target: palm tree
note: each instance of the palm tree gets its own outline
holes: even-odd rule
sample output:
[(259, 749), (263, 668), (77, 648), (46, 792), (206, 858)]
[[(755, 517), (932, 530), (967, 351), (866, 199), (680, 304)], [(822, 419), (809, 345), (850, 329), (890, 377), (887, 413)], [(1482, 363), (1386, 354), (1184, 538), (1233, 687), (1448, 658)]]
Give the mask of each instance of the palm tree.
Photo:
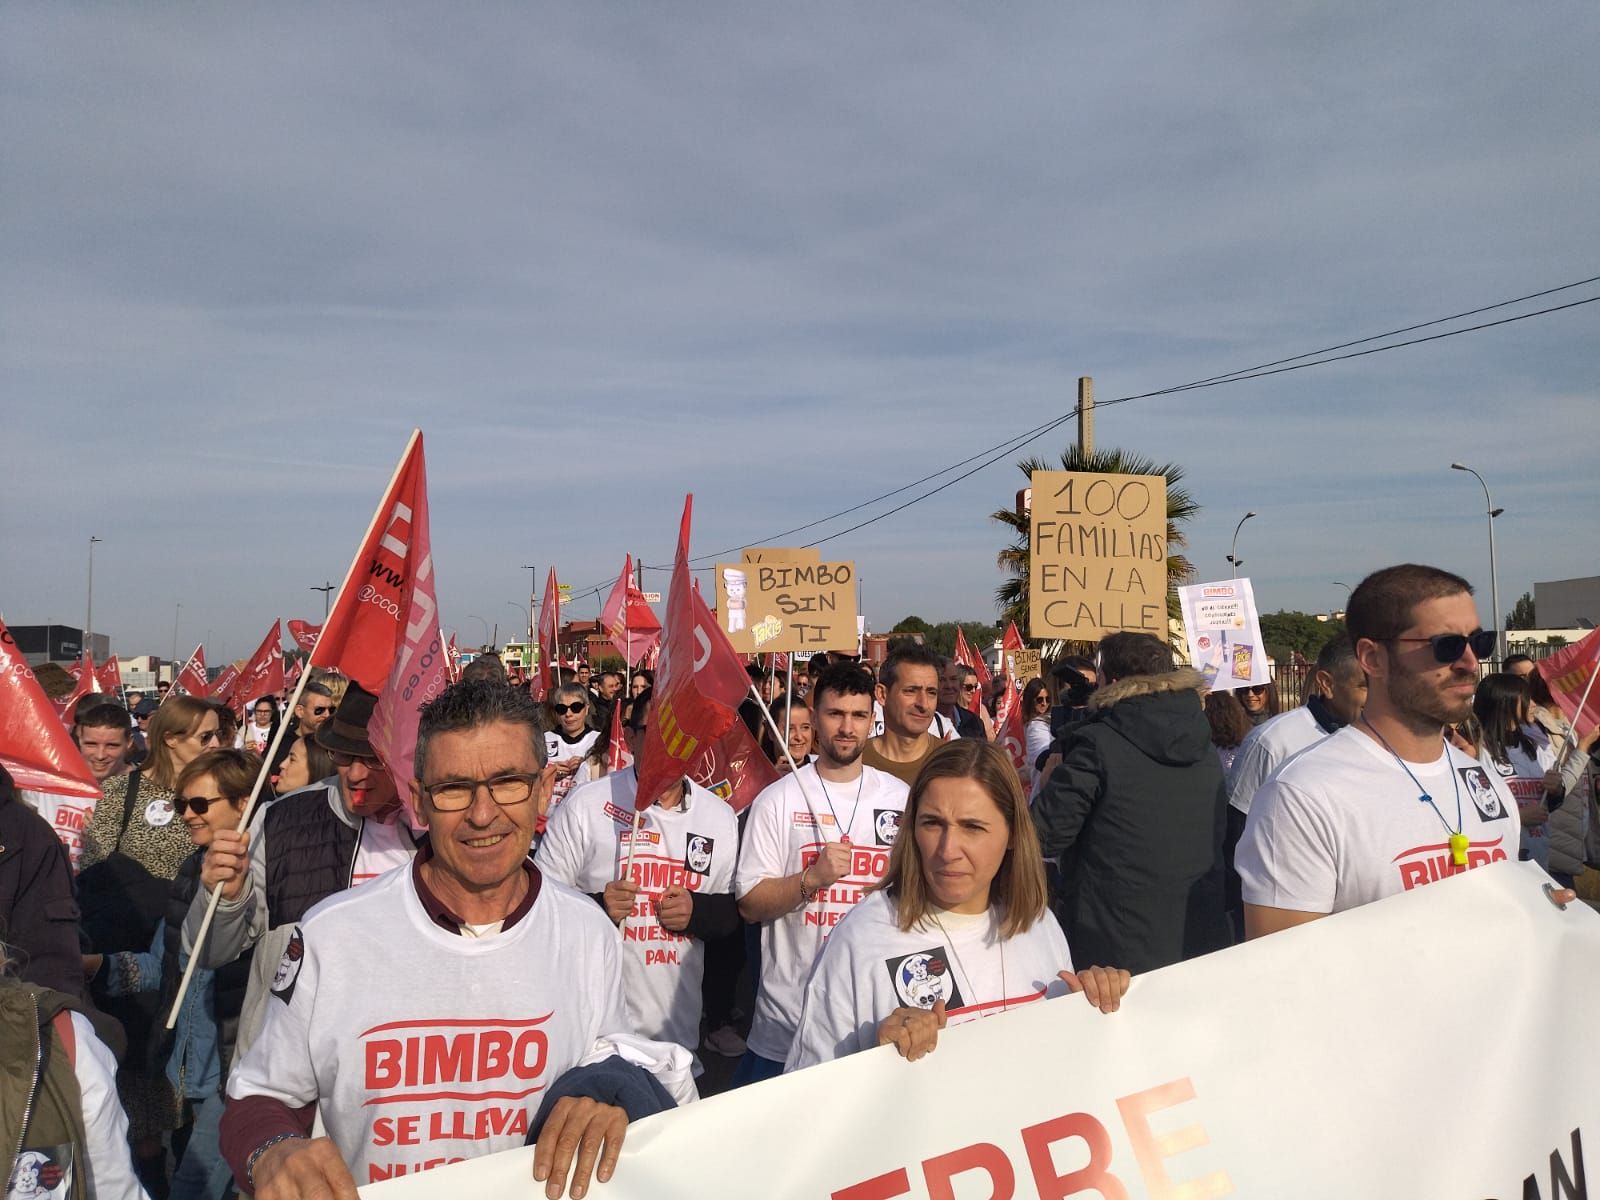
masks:
[[(1112, 474), (1161, 475), (1166, 477), (1166, 525), (1169, 554), (1167, 561), (1169, 614), (1178, 615), (1175, 587), (1191, 579), (1194, 568), (1186, 557), (1171, 551), (1188, 543), (1182, 526), (1200, 512), (1199, 505), (1188, 492), (1177, 486), (1185, 474), (1179, 464), (1154, 464), (1149, 458), (1115, 449), (1098, 449), (1085, 454), (1075, 443), (1061, 452), (1058, 466), (1032, 456), (1019, 462), (1018, 467), (1029, 479), (1036, 470), (1058, 470)], [(1030, 519), (1027, 513), (1001, 509), (992, 514), (992, 519), (1006, 527), (1013, 536), (1013, 543), (998, 554), (996, 563), (1009, 577), (996, 589), (995, 598), (1001, 613), (1000, 622), (1015, 621), (1021, 631), (1029, 628)]]

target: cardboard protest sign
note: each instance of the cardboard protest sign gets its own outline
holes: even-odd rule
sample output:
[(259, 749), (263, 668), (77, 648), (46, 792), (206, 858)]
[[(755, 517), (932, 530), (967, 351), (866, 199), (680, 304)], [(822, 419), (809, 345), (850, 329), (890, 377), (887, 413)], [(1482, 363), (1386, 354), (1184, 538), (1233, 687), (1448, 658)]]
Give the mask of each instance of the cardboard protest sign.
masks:
[(826, 650), (856, 651), (858, 640), (855, 574), (852, 562), (759, 561), (717, 565), (716, 573), (718, 621), (737, 652), (742, 654)]
[(1093, 641), (1113, 631), (1147, 632), (1164, 642), (1168, 641), (1167, 595), (1166, 482), (1164, 477), (1042, 470), (1032, 475), (1032, 507), (1030, 513), (1030, 636)]
[(1020, 649), (1006, 652), (1012, 678), (1019, 684), (1025, 684), (1041, 674), (1040, 652), (1032, 649)]
[(1271, 682), (1271, 674), (1263, 643), (1251, 582), (1247, 579), (1235, 579), (1180, 587), (1179, 594), (1191, 664), (1203, 674), (1208, 689), (1225, 690)]
[(752, 547), (741, 550), (741, 562), (746, 563), (775, 562), (798, 562), (817, 563), (821, 561), (819, 551), (813, 548)]

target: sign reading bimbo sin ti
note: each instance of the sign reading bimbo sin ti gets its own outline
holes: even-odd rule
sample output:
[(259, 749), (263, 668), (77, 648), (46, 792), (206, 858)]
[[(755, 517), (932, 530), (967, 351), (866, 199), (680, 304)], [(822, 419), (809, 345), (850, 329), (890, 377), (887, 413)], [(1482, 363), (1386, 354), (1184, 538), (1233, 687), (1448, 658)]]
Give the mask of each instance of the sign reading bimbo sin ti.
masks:
[(858, 644), (855, 572), (853, 562), (806, 561), (767, 555), (791, 552), (760, 550), (761, 560), (716, 566), (717, 616), (735, 650), (745, 654), (826, 650), (841, 650), (854, 653)]
[(1033, 473), (1030, 520), (1030, 636), (1092, 641), (1117, 630), (1143, 632), (1168, 641), (1167, 592), (1166, 480), (1161, 476), (1042, 471)]

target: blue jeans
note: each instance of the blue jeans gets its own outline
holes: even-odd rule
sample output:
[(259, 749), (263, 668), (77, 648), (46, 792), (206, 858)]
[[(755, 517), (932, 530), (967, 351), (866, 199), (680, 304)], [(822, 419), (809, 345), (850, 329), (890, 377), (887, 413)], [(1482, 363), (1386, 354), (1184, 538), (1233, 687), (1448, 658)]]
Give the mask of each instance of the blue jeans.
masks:
[(222, 1200), (233, 1184), (233, 1174), (220, 1153), (220, 1122), (225, 1103), (222, 1095), (214, 1094), (202, 1099), (193, 1100), (193, 1124), (192, 1131), (171, 1183), (170, 1200)]
[(735, 1088), (777, 1077), (783, 1073), (784, 1062), (769, 1059), (747, 1050), (735, 1071), (730, 1084)]

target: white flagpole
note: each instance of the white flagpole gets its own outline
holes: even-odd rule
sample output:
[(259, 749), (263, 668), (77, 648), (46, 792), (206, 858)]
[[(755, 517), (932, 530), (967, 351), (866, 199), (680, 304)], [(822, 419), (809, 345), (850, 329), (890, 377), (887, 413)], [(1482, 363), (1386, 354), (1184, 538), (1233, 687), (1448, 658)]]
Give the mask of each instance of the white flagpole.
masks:
[[(800, 768), (793, 758), (788, 748), (787, 737), (783, 736), (753, 681), (749, 687), (750, 694), (757, 704), (769, 729), (775, 737), (780, 739), (779, 744), (785, 759), (787, 760), (799, 786), (813, 820), (819, 830), (821, 826), (812, 799), (799, 772)], [(847, 835), (848, 830), (840, 832)]]
[[(173, 1029), (212, 924), (223, 889), (219, 887), (212, 890), (203, 919), (166, 1023), (167, 1030)], [(361, 556), (375, 528), (384, 515), (384, 503), (390, 495), (421, 431), (415, 428), (381, 496), (371, 520), (359, 543), (340, 589), (342, 597), (353, 581), (361, 564)], [(240, 832), (247, 830), (269, 772), (271, 762), (276, 756), (289, 723), (282, 721), (268, 749), (237, 827)], [(297, 681), (289, 703), (291, 710), (297, 704), (310, 677), (316, 651), (315, 644)], [(327, 624), (326, 619), (316, 638), (319, 645)]]

